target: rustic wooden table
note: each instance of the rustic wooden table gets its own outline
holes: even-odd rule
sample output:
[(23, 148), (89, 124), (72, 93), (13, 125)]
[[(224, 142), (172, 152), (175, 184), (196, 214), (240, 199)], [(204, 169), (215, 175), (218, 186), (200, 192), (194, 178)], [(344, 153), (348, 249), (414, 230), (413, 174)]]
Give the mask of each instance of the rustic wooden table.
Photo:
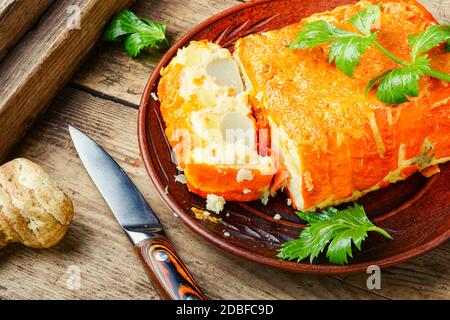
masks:
[[(138, 151), (136, 132), (138, 105), (144, 86), (160, 56), (145, 55), (136, 60), (129, 59), (118, 44), (101, 44), (69, 84), (57, 97), (45, 114), (32, 129), (13, 155), (30, 158), (43, 166), (74, 199), (75, 217), (67, 235), (60, 244), (50, 250), (36, 251), (17, 245), (11, 245), (0, 252), (0, 299), (155, 299), (159, 298), (149, 281), (130, 244), (83, 168), (70, 140), (67, 128), (69, 124), (79, 127), (100, 142), (124, 168), (156, 210), (175, 246), (200, 285), (211, 299), (450, 299), (450, 242), (405, 264), (382, 270), (381, 290), (369, 290), (366, 285), (367, 273), (344, 276), (313, 276), (284, 272), (230, 256), (203, 240), (184, 226), (163, 204), (148, 177)], [(138, 14), (169, 23), (169, 33), (172, 40), (177, 39), (198, 23), (216, 13), (239, 3), (235, 0), (138, 0), (132, 9)], [(450, 0), (423, 0), (422, 3), (442, 22), (450, 21)], [(79, 270), (80, 285), (72, 281)]]

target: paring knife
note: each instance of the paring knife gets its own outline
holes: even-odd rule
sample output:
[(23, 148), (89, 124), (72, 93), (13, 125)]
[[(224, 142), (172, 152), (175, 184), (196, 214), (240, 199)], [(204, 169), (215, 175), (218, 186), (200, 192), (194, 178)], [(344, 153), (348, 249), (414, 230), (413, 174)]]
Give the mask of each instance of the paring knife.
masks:
[(76, 128), (69, 126), (69, 130), (76, 149), (87, 171), (101, 193), (119, 223), (134, 245), (136, 253), (141, 260), (150, 279), (160, 294), (162, 298), (176, 300), (206, 300), (205, 296), (190, 274), (188, 270), (176, 253), (165, 234), (162, 226), (151, 208), (133, 183), (122, 169), (104, 149), (88, 136)]

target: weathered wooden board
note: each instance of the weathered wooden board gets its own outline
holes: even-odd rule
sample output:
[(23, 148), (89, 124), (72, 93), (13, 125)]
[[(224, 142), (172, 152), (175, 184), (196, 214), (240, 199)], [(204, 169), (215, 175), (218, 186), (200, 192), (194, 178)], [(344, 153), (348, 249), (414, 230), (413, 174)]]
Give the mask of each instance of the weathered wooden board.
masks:
[(2, 0), (0, 3), (0, 61), (2, 60), (8, 51), (33, 25), (55, 0)]
[[(0, 161), (4, 159), (11, 146), (19, 141), (33, 121), (44, 109), (48, 103), (70, 78), (94, 45), (101, 34), (105, 25), (114, 13), (130, 4), (134, 0), (59, 0), (43, 18), (41, 22), (34, 32), (29, 33), (0, 64), (0, 81), (1, 85), (0, 104), (0, 127), (2, 131), (0, 142)], [(80, 21), (79, 30), (76, 22)]]
[[(230, 256), (206, 242), (185, 227), (163, 204), (149, 180), (138, 151), (135, 126), (137, 110), (73, 89), (67, 89), (62, 92), (42, 119), (25, 139), (16, 155), (26, 157), (42, 165), (49, 173), (73, 198), (75, 210), (74, 222), (62, 242), (50, 250), (34, 251), (19, 245), (10, 246), (0, 252), (0, 299), (39, 298), (60, 299), (64, 298), (85, 299), (151, 299), (158, 298), (134, 252), (131, 245), (84, 169), (70, 141), (67, 125), (71, 124), (85, 131), (105, 147), (126, 171), (156, 211), (181, 257), (210, 298), (222, 299), (377, 299), (382, 297), (330, 277), (309, 276), (283, 272)], [(66, 285), (71, 273), (66, 269), (73, 265), (79, 267), (81, 272), (81, 286), (79, 290), (69, 290)]]

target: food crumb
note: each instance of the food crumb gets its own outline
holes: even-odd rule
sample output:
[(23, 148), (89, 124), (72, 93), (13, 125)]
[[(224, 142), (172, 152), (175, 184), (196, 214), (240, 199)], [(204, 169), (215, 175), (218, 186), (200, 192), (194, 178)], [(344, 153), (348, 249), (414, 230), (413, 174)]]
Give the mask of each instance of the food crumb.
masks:
[(428, 178), (435, 174), (440, 172), (439, 166), (437, 165), (432, 165), (422, 170), (421, 172), (424, 177)]
[(154, 92), (151, 92), (151, 97), (152, 97), (154, 101), (159, 101), (158, 97), (157, 96)]
[(275, 214), (273, 218), (276, 220), (280, 220), (281, 219), (281, 215), (279, 214)]
[(230, 237), (230, 233), (226, 231), (223, 232), (225, 233), (223, 233), (225, 237)]
[(207, 197), (207, 204), (206, 208), (218, 214), (224, 209), (225, 201), (225, 200), (222, 196), (218, 196), (213, 194), (208, 194)]
[(164, 190), (165, 195), (168, 195), (169, 194), (168, 185), (165, 187), (165, 192)]
[(240, 183), (247, 180), (248, 181), (254, 180), (253, 179), (254, 177), (252, 171), (248, 169), (244, 169), (242, 168), (238, 170), (236, 177), (236, 180), (239, 184)]
[(175, 182), (182, 183), (180, 184), (185, 184), (187, 183), (186, 178), (184, 174), (180, 174), (176, 176), (175, 177)]
[(243, 192), (244, 195), (251, 193), (251, 190), (249, 189), (244, 189)]
[(210, 212), (193, 207), (192, 209), (191, 207), (192, 212), (195, 214), (195, 218), (201, 220), (210, 221), (214, 223), (222, 223), (222, 219), (214, 217), (212, 217)]
[(269, 196), (270, 194), (269, 190), (265, 190), (263, 193), (262, 197), (261, 195), (261, 202), (265, 205), (267, 205), (269, 200)]
[(288, 197), (286, 201), (288, 206), (291, 206), (292, 204), (292, 200), (289, 198)]

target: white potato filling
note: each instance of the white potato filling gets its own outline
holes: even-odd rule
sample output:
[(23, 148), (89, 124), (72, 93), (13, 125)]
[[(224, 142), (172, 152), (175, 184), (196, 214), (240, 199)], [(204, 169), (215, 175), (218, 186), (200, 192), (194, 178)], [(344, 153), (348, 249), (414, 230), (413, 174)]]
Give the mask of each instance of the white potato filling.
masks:
[(174, 59), (176, 63), (183, 65), (183, 69), (180, 81), (180, 96), (187, 100), (196, 97), (201, 104), (201, 108), (191, 113), (190, 120), (194, 130), (194, 135), (191, 139), (192, 148), (188, 160), (194, 163), (206, 163), (225, 168), (237, 168), (261, 170), (266, 174), (274, 174), (274, 165), (270, 156), (260, 156), (257, 151), (257, 131), (256, 124), (248, 98), (249, 91), (245, 86), (241, 77), (241, 72), (238, 65), (229, 51), (212, 43), (203, 44), (193, 43), (187, 47), (180, 50)]
[(207, 197), (207, 207), (206, 205), (207, 210), (209, 210), (214, 212), (217, 214), (218, 214), (222, 211), (223, 211), (225, 203), (226, 203), (224, 198), (222, 196), (218, 196), (213, 194), (208, 194)]
[(239, 170), (236, 177), (236, 181), (239, 183), (240, 183), (244, 181), (249, 181), (253, 180), (254, 177), (252, 171), (247, 169), (239, 169)]
[(185, 184), (187, 183), (186, 178), (184, 174), (178, 174), (180, 175), (176, 175), (175, 178), (175, 182), (182, 183), (180, 184)]

